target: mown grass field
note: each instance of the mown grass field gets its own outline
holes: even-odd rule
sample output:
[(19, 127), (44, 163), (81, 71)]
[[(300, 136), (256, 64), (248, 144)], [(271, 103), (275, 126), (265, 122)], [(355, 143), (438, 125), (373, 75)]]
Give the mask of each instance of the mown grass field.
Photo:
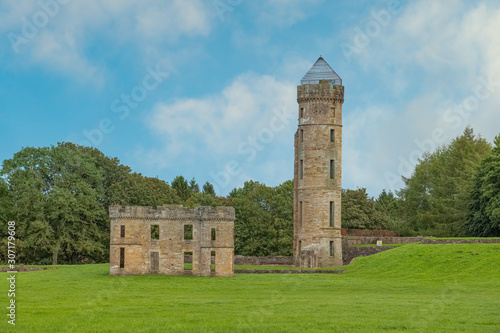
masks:
[(3, 304), (0, 327), (0, 332), (406, 332), (500, 332), (500, 244), (458, 244), (432, 245), (410, 244), (369, 257), (356, 259), (343, 274), (244, 274), (229, 278), (150, 276), (113, 277), (108, 275), (109, 265), (59, 266), (58, 270), (17, 273), (17, 318), (15, 328), (7, 324), (7, 273), (0, 273), (0, 300)]

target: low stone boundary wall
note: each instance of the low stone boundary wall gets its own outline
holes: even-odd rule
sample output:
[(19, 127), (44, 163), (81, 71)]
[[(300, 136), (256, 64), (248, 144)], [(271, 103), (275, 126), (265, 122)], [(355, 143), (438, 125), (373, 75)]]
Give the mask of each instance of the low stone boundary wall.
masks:
[(358, 229), (342, 229), (341, 232), (342, 236), (348, 236), (369, 237), (398, 237), (400, 236), (399, 232), (397, 232), (390, 230), (380, 230)]
[(344, 247), (346, 241), (348, 246), (354, 246), (362, 244), (376, 244), (378, 240), (382, 240), (383, 244), (403, 244), (419, 242), (423, 241), (424, 237), (418, 236), (420, 237), (368, 237), (348, 236), (344, 236)]
[(500, 243), (500, 238), (496, 239), (437, 239), (425, 238), (422, 240), (422, 244), (455, 244), (474, 243)]
[(346, 265), (351, 264), (352, 260), (358, 257), (370, 256), (371, 255), (393, 249), (396, 247), (357, 247), (343, 246), (343, 264)]
[(293, 258), (292, 256), (268, 256), (262, 257), (248, 256), (244, 256), (236, 255), (234, 259), (234, 264), (237, 265), (280, 265), (289, 266), (294, 265)]
[(0, 267), (0, 272), (16, 271), (20, 272), (27, 271), (31, 271), (50, 270), (54, 270), (58, 268), (54, 267), (16, 267), (12, 269), (11, 269), (8, 267)]
[(239, 269), (235, 269), (234, 272), (236, 274), (305, 274), (303, 273), (308, 274), (306, 273), (313, 274), (339, 274), (345, 272), (342, 270), (263, 270), (253, 269), (249, 270)]

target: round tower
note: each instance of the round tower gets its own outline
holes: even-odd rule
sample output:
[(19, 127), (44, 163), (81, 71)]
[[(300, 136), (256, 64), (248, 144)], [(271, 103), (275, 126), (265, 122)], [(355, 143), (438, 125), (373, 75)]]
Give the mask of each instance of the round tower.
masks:
[(344, 87), (341, 79), (321, 56), (301, 80), (301, 85), (297, 87), (297, 99), (299, 106), (298, 130), (295, 135), (294, 196), (294, 258), (296, 266), (305, 267), (329, 267), (342, 265), (341, 211), (342, 119), (342, 106), (344, 99)]

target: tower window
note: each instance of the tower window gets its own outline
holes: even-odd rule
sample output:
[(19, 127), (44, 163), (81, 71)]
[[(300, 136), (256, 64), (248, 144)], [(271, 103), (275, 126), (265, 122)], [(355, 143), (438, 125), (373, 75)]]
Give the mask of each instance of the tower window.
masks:
[(124, 263), (125, 251), (124, 253), (125, 248), (120, 248), (120, 268), (124, 268)]
[(330, 179), (334, 179), (335, 177), (335, 162), (334, 160), (330, 160)]
[(329, 226), (332, 227), (334, 226), (334, 203), (332, 200), (330, 203), (330, 211)]
[(304, 108), (302, 108), (304, 107), (300, 108), (300, 118), (303, 118), (304, 116)]
[(332, 241), (329, 242), (330, 248), (330, 256), (334, 256), (334, 242)]
[(299, 175), (300, 179), (303, 179), (304, 173), (304, 164), (303, 160), (300, 160), (300, 166)]
[(300, 253), (301, 249), (301, 241), (299, 241), (299, 246), (298, 250)]
[(211, 228), (211, 240), (214, 241), (216, 240), (216, 228)]
[(303, 215), (303, 203), (304, 202), (300, 201), (299, 206), (299, 226), (302, 227)]
[(331, 112), (333, 117), (335, 117), (335, 108), (333, 107), (331, 107)]
[(125, 237), (125, 225), (121, 225), (120, 228), (121, 226), (120, 231), (120, 237), (123, 238)]
[(300, 142), (303, 142), (304, 140), (304, 134), (302, 128), (300, 131)]
[(335, 142), (335, 131), (336, 130), (332, 129), (330, 131), (330, 142)]

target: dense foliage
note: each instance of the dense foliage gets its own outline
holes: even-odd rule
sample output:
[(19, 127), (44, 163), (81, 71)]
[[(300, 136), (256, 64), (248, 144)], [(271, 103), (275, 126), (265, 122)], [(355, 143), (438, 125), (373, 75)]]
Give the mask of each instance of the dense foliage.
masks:
[(293, 183), (291, 180), (285, 182), (280, 185), (275, 187), (271, 187), (252, 181), (245, 182), (243, 188), (239, 188), (232, 191), (229, 196), (236, 211), (235, 232), (235, 253), (242, 255), (264, 256), (267, 255), (292, 255), (293, 225)]
[(375, 209), (376, 203), (374, 199), (368, 196), (365, 188), (360, 188), (356, 190), (343, 189), (342, 194), (342, 213), (341, 217), (342, 221), (342, 227), (349, 229), (387, 229), (388, 225), (388, 219), (386, 215)]
[[(150, 206), (156, 207), (166, 204), (182, 204), (190, 208), (200, 206), (233, 206), (236, 212), (235, 231), (235, 254), (256, 256), (273, 255), (290, 255), (292, 251), (293, 227), (293, 181), (287, 181), (274, 188), (255, 181), (246, 181), (242, 188), (236, 188), (226, 197), (216, 196), (213, 185), (207, 182), (201, 188), (194, 178), (189, 181), (180, 175), (174, 178), (171, 185), (157, 178), (146, 177), (121, 164), (117, 158), (107, 157), (97, 149), (61, 142), (56, 146), (36, 148), (26, 147), (3, 162), (0, 174), (0, 261), (5, 261), (7, 246), (7, 220), (16, 221), (16, 247), (18, 259), (25, 263), (75, 263), (106, 262), (109, 256), (109, 223), (108, 208), (111, 204)], [(398, 230), (403, 236), (419, 235), (430, 236), (500, 236), (500, 136), (496, 138), (494, 151), (487, 141), (474, 134), (472, 128), (466, 128), (463, 134), (435, 151), (424, 153), (410, 178), (404, 178), (405, 186), (396, 193), (383, 191), (376, 199), (369, 197), (364, 187), (353, 190), (345, 189), (342, 193), (342, 228)]]
[(457, 137), (449, 144), (439, 148), (434, 152), (425, 154), (417, 165), (411, 177), (404, 178), (405, 186), (398, 194), (400, 198), (399, 216), (408, 224), (407, 230), (416, 234), (439, 236), (460, 236), (464, 234), (464, 226), (467, 216), (474, 176), (484, 158), (491, 153), (491, 145), (484, 139), (475, 135), (472, 129), (468, 127), (461, 136)]
[[(131, 172), (130, 168), (120, 164), (118, 159), (106, 157), (96, 149), (79, 146), (69, 143), (61, 143), (56, 146), (37, 148), (28, 147), (21, 150), (10, 159), (4, 161), (1, 173), (4, 178), (0, 183), (0, 196), (2, 223), (12, 218), (16, 223), (17, 255), (19, 260), (26, 263), (68, 263), (107, 262), (109, 255), (109, 224), (108, 208), (111, 204), (134, 205), (150, 205), (154, 206), (169, 203), (180, 203), (178, 195), (167, 183), (158, 179), (145, 177), (139, 174)], [(5, 242), (7, 228), (2, 227), (0, 234)], [(5, 258), (6, 246), (2, 246), (0, 254)], [(4, 190), (8, 183), (8, 191)]]
[(481, 165), (477, 174), (474, 179), (474, 185), (471, 193), (472, 197), (469, 205), (470, 211), (465, 225), (466, 233), (472, 236), (500, 236), (500, 135), (495, 138), (495, 146), (491, 155), (485, 159)]

